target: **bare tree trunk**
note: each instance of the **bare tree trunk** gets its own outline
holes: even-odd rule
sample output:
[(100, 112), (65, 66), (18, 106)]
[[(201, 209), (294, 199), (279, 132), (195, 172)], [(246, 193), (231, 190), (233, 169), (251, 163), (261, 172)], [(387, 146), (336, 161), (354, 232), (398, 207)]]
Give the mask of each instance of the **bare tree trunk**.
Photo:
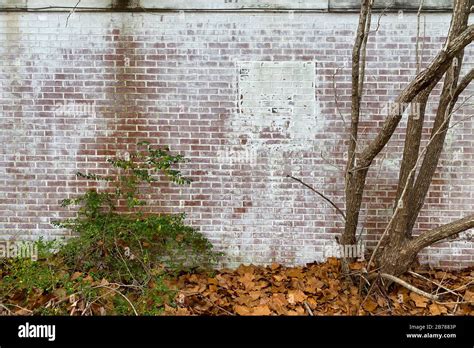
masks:
[[(410, 212), (408, 224), (405, 227), (410, 234), (421, 209), (438, 164), (449, 125), (449, 120), (444, 122), (453, 109), (459, 95), (467, 85), (466, 83), (461, 90), (456, 90), (463, 59), (464, 53), (462, 49), (454, 60), (446, 74), (434, 124), (431, 135), (431, 137), (440, 132), (430, 144), (424, 159), (416, 182), (414, 186), (415, 190), (414, 194), (409, 199)], [(448, 35), (448, 42), (456, 38), (460, 33), (466, 29), (469, 15), (469, 1), (458, 1), (455, 5), (450, 31)]]
[(366, 54), (365, 50), (371, 23), (371, 11), (374, 0), (363, 0), (361, 4), (361, 9), (359, 18), (359, 22), (352, 54), (352, 77), (351, 100), (352, 104), (351, 111), (351, 125), (345, 182), (346, 188), (346, 217), (345, 230), (341, 238), (342, 245), (353, 245), (356, 241), (356, 233), (359, 217), (361, 203), (361, 199), (363, 191), (360, 183), (365, 180), (365, 175), (362, 181), (358, 175), (352, 175), (352, 171), (356, 158), (358, 131), (360, 112), (360, 105), (363, 89)]
[(423, 249), (437, 242), (460, 233), (474, 227), (474, 214), (471, 215), (444, 225), (424, 233), (418, 237), (398, 246), (388, 246), (381, 255), (378, 261), (380, 265), (380, 272), (395, 275), (399, 275), (405, 273), (410, 267), (415, 260), (419, 252)]
[[(404, 151), (401, 163), (395, 204), (398, 206), (400, 213), (397, 217), (394, 229), (395, 233), (391, 234), (391, 236), (399, 237), (399, 241), (394, 244), (398, 244), (402, 242), (411, 235), (410, 231), (406, 230), (406, 226), (410, 215), (413, 190), (413, 184), (415, 176), (410, 174), (417, 163), (419, 154), (427, 103), (429, 96), (436, 84), (434, 81), (425, 90), (421, 91), (419, 95), (415, 97), (412, 103), (406, 131)], [(421, 13), (423, 2), (421, 0), (417, 16), (416, 60), (417, 65), (417, 69), (416, 73), (419, 74), (421, 67), (421, 59), (419, 49)], [(404, 190), (406, 191), (404, 197), (402, 197)]]
[[(408, 232), (412, 230), (427, 194), (434, 174), (436, 170), (444, 144), (449, 125), (449, 121), (441, 127), (441, 126), (446, 114), (450, 114), (453, 110), (455, 104), (459, 95), (474, 77), (474, 70), (471, 70), (463, 79), (459, 85), (453, 95), (453, 99), (446, 106), (445, 102), (440, 103), (431, 136), (434, 140), (429, 146), (416, 180), (414, 192), (411, 203), (411, 212), (407, 228)], [(434, 137), (438, 132), (439, 134)]]
[[(445, 77), (431, 138), (425, 153), (422, 165), (415, 182), (414, 175), (409, 175), (416, 165), (419, 159), (419, 147), (421, 139), (422, 121), (411, 118), (407, 126), (404, 154), (402, 160), (396, 203), (399, 207), (393, 228), (388, 231), (389, 238), (388, 243), (384, 246), (384, 250), (377, 260), (382, 272), (396, 275), (407, 271), (421, 249), (415, 248), (412, 244), (411, 234), (414, 222), (420, 211), (439, 161), (453, 108), (457, 98), (455, 94), (464, 53), (462, 49), (453, 58), (450, 66), (445, 73)], [(445, 47), (466, 29), (469, 13), (469, 0), (460, 0), (455, 3), (454, 11)], [(424, 115), (427, 100), (435, 85), (432, 83), (419, 93), (414, 102), (422, 102), (419, 106)], [(406, 190), (404, 197), (400, 197), (402, 190)]]
[[(377, 136), (363, 149), (357, 149), (358, 128), (365, 64), (365, 46), (370, 27), (370, 19), (373, 2), (368, 0), (362, 0), (360, 16), (352, 57), (352, 98), (351, 129), (346, 170), (346, 222), (341, 244), (354, 244), (356, 240), (356, 233), (367, 174), (374, 159), (386, 145), (395, 131), (408, 104), (414, 103), (416, 112), (412, 113), (407, 125), (405, 144), (400, 172), (394, 213), (378, 245), (383, 245), (383, 249), (378, 251), (374, 259), (384, 274), (398, 275), (407, 271), (419, 252), (424, 248), (442, 239), (459, 233), (474, 226), (474, 219), (472, 215), (427, 232), (416, 238), (412, 238), (411, 232), (424, 201), (441, 154), (451, 115), (459, 95), (471, 81), (474, 73), (470, 72), (458, 83), (463, 57), (463, 48), (474, 40), (474, 25), (467, 26), (470, 0), (456, 0), (454, 6), (449, 32), (444, 47), (425, 69), (417, 72), (415, 77), (396, 99), (395, 103)], [(434, 126), (428, 146), (420, 153), (420, 146), (427, 101), (436, 84), (445, 76)], [(416, 168), (423, 158), (419, 173), (415, 178)]]

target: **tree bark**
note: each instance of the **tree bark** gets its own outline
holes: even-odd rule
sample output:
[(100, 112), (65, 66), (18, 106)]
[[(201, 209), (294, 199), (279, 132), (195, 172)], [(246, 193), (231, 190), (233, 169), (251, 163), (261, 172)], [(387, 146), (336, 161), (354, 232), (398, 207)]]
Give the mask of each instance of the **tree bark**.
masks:
[(474, 228), (474, 213), (464, 218), (452, 222), (426, 232), (419, 236), (401, 245), (395, 246), (391, 246), (385, 249), (381, 255), (379, 261), (381, 273), (385, 273), (397, 276), (407, 272), (415, 260), (419, 252), (423, 249), (449, 237), (454, 236), (471, 228)]
[(414, 79), (401, 93), (395, 102), (395, 106), (389, 111), (389, 115), (382, 128), (375, 138), (362, 152), (358, 157), (354, 152), (352, 156), (348, 156), (348, 162), (358, 159), (356, 165), (351, 167), (348, 163), (346, 177), (346, 222), (342, 240), (342, 244), (353, 244), (356, 239), (356, 233), (360, 209), (368, 171), (375, 157), (385, 146), (390, 139), (397, 127), (407, 104), (411, 102), (421, 91), (429, 86), (433, 83), (438, 83), (450, 65), (453, 58), (467, 45), (474, 40), (474, 25), (470, 25), (467, 29), (460, 34), (457, 38), (447, 44), (445, 48), (441, 51), (427, 68), (418, 74)]
[[(429, 150), (438, 149), (425, 155), (424, 167), (420, 172), (423, 184), (428, 183), (427, 185), (414, 184), (415, 176), (413, 175), (408, 178), (410, 172), (418, 161), (419, 150), (427, 101), (436, 83), (432, 83), (414, 99), (415, 109), (419, 109), (417, 117), (410, 117), (407, 126), (404, 151), (401, 164), (396, 203), (401, 206), (393, 231), (390, 235), (392, 239), (398, 239), (397, 244), (403, 242), (405, 238), (410, 238), (413, 226), (412, 222), (418, 215), (421, 209), (418, 200), (422, 194), (424, 200), (439, 160), (446, 132), (431, 141)], [(442, 124), (446, 131), (450, 121), (445, 122), (447, 112), (451, 112), (455, 102), (452, 92), (456, 87), (464, 53), (462, 49), (454, 59), (458, 64), (452, 63), (446, 72), (435, 123), (432, 134), (436, 134)], [(455, 6), (446, 45), (453, 40), (466, 29), (469, 14), (468, 1), (458, 1)], [(407, 192), (404, 200), (399, 200), (401, 193), (406, 187)], [(414, 193), (414, 188), (419, 189)]]
[[(387, 240), (380, 240), (378, 246), (383, 245), (383, 250), (376, 255), (376, 262), (383, 273), (394, 275), (399, 275), (407, 271), (422, 249), (440, 240), (474, 227), (474, 214), (427, 232), (416, 238), (411, 237), (412, 228), (424, 201), (440, 157), (449, 123), (449, 119), (459, 95), (472, 79), (474, 72), (470, 72), (458, 83), (465, 46), (474, 40), (474, 25), (467, 26), (470, 0), (456, 0), (449, 31), (444, 47), (424, 70), (418, 72), (409, 85), (400, 93), (376, 137), (358, 155), (357, 150), (357, 141), (364, 68), (359, 64), (365, 65), (365, 51), (364, 47), (370, 27), (370, 17), (372, 1), (364, 0), (362, 4), (358, 28), (352, 58), (352, 100), (351, 129), (346, 170), (346, 222), (341, 244), (354, 244), (356, 240), (356, 233), (361, 205), (368, 171), (374, 159), (386, 145), (396, 129), (407, 106), (412, 102), (417, 105), (417, 113), (408, 120), (402, 163), (400, 169), (395, 211), (382, 237)], [(428, 146), (423, 150), (424, 156), (420, 154), (421, 138), (427, 101), (434, 87), (445, 76), (434, 126)], [(423, 159), (419, 174), (415, 176), (417, 164)]]
[[(407, 231), (411, 232), (422, 207), (438, 164), (441, 155), (450, 121), (450, 116), (460, 94), (470, 81), (466, 80), (461, 81), (460, 85), (461, 89), (457, 89), (458, 81), (464, 55), (464, 50), (461, 50), (455, 57), (451, 65), (446, 74), (431, 135), (432, 140), (429, 145), (414, 186), (416, 191), (411, 195), (409, 204), (410, 208), (410, 212), (407, 223), (405, 227)], [(450, 29), (448, 34), (447, 43), (453, 40), (461, 33), (466, 30), (470, 11), (470, 2), (466, 0), (464, 1), (456, 1), (454, 6)]]
[(452, 236), (454, 236), (471, 228), (474, 228), (474, 214), (465, 217), (454, 221), (431, 230), (424, 233), (410, 241), (407, 246), (407, 249), (413, 250), (414, 252), (418, 252), (427, 247), (437, 242)]
[(360, 104), (363, 87), (365, 66), (365, 49), (370, 27), (371, 12), (373, 0), (362, 0), (358, 27), (352, 53), (352, 67), (351, 108), (351, 124), (347, 163), (345, 176), (346, 204), (346, 217), (345, 230), (340, 241), (342, 245), (354, 245), (356, 241), (356, 231), (359, 218), (360, 202), (356, 198), (361, 194), (359, 184), (360, 180), (349, 173), (354, 166), (356, 156), (360, 111)]
[(446, 113), (451, 114), (460, 93), (464, 90), (474, 77), (474, 69), (472, 69), (462, 80), (457, 87), (454, 93), (452, 99), (447, 107), (443, 104), (440, 104), (432, 131), (431, 138), (434, 138), (432, 143), (429, 144), (427, 150), (414, 186), (414, 191), (410, 201), (411, 212), (407, 226), (407, 230), (411, 231), (422, 208), (430, 186), (440, 158), (444, 144), (449, 125), (449, 120), (443, 124)]

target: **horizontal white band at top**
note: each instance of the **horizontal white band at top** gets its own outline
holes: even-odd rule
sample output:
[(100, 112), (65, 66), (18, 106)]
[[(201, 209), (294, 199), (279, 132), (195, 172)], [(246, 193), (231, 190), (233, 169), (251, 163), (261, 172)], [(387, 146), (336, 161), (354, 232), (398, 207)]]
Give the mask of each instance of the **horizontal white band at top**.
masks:
[[(127, 0), (14, 0), (0, 0), (0, 10), (7, 9), (54, 11), (69, 11), (77, 5), (77, 11), (98, 10), (141, 10), (236, 10), (295, 10), (334, 11), (353, 11), (358, 9), (360, 5), (360, 0)], [(379, 9), (406, 10), (410, 11), (417, 10), (420, 0), (375, 0), (375, 8)], [(452, 8), (452, 0), (424, 0), (423, 9), (430, 11), (445, 11)]]

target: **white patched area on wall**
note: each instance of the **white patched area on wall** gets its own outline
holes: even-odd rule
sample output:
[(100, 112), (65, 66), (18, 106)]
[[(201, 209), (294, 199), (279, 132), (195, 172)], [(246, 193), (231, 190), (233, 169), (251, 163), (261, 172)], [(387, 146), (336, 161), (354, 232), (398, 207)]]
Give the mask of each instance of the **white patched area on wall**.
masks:
[[(299, 172), (304, 169), (305, 152), (314, 152), (319, 143), (317, 135), (323, 132), (325, 124), (316, 95), (316, 63), (312, 61), (241, 61), (235, 63), (235, 76), (236, 109), (231, 118), (227, 135), (228, 142), (223, 153), (218, 156), (217, 161), (235, 164), (245, 164), (246, 178), (250, 184), (248, 188), (242, 188), (237, 178), (231, 191), (233, 202), (241, 202), (246, 196), (252, 200), (253, 206), (229, 222), (231, 230), (239, 231), (234, 234), (224, 234), (223, 245), (227, 245), (226, 254), (245, 263), (259, 262), (258, 257), (272, 261), (275, 253), (295, 251), (296, 255), (292, 257), (292, 263), (305, 263), (311, 260), (322, 260), (323, 253), (315, 251), (314, 245), (303, 246), (294, 241), (303, 230), (294, 226), (284, 226), (282, 207), (290, 212), (298, 195), (289, 193), (285, 186), (289, 181), (285, 174)], [(248, 245), (253, 249), (249, 252)]]
[[(293, 150), (307, 145), (314, 137), (315, 127), (318, 127), (318, 105), (315, 98), (315, 62), (309, 61), (292, 61), (286, 62), (264, 61), (257, 62), (237, 62), (238, 75), (238, 111), (233, 123), (233, 129), (242, 132), (248, 136), (251, 140), (249, 145), (253, 146), (266, 145), (266, 149), (270, 150), (279, 144), (289, 146)], [(279, 140), (276, 144), (272, 141), (264, 141), (271, 139), (267, 134), (279, 134)]]
[(240, 97), (239, 108), (240, 114), (246, 116), (253, 116), (261, 114), (266, 114), (271, 115), (276, 114), (285, 116), (295, 114), (310, 115), (314, 115), (315, 102), (314, 93), (315, 67), (314, 62), (273, 62), (242, 62), (238, 63), (239, 75), (239, 93)]

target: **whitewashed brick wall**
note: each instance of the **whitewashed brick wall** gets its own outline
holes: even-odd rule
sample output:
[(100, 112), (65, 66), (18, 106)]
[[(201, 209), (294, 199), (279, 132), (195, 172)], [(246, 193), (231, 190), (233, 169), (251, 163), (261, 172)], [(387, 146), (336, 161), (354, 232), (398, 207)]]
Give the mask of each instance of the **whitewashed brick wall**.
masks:
[[(356, 13), (247, 13), (233, 12), (76, 13), (67, 20), (68, 13), (36, 13), (13, 12), (0, 14), (0, 191), (0, 238), (33, 238), (65, 233), (51, 228), (51, 220), (71, 215), (57, 204), (60, 199), (84, 192), (84, 182), (74, 177), (76, 170), (105, 171), (107, 157), (133, 148), (136, 142), (150, 138), (158, 144), (169, 145), (173, 151), (182, 153), (192, 161), (181, 168), (195, 180), (187, 189), (161, 182), (150, 197), (157, 200), (153, 212), (186, 212), (190, 223), (206, 234), (218, 249), (227, 253), (226, 264), (233, 265), (243, 262), (300, 264), (323, 259), (324, 245), (332, 242), (343, 226), (335, 212), (309, 190), (285, 176), (290, 174), (300, 178), (332, 198), (342, 209), (344, 205), (342, 173), (347, 132), (341, 117), (350, 118), (350, 69), (348, 63), (358, 17)], [(416, 15), (391, 13), (383, 17), (378, 32), (369, 40), (366, 94), (362, 115), (362, 138), (369, 139), (375, 135), (384, 119), (384, 108), (409, 81), (415, 70)], [(469, 118), (450, 131), (441, 164), (416, 228), (417, 233), (471, 213), (474, 203), (474, 120)], [(365, 244), (371, 248), (388, 220), (395, 193), (404, 134), (403, 123), (385, 151), (379, 156), (369, 178), (361, 222)], [(421, 260), (434, 266), (461, 267), (474, 265), (474, 245), (469, 231), (458, 239), (442, 243), (425, 251)], [(427, 14), (423, 60), (428, 62), (442, 45), (450, 20), (449, 13)], [(454, 123), (473, 113), (472, 101), (467, 101), (454, 117)], [(282, 64), (286, 67), (273, 77), (257, 69), (259, 63), (266, 67)], [(284, 80), (284, 69), (300, 69), (303, 76)], [(251, 68), (255, 84), (245, 84), (241, 71)], [(466, 69), (473, 67), (472, 48), (466, 50)], [(434, 96), (428, 109), (431, 124), (437, 100)], [(459, 103), (474, 92), (470, 86)], [(249, 104), (240, 105), (242, 89), (246, 94), (243, 100)]]

